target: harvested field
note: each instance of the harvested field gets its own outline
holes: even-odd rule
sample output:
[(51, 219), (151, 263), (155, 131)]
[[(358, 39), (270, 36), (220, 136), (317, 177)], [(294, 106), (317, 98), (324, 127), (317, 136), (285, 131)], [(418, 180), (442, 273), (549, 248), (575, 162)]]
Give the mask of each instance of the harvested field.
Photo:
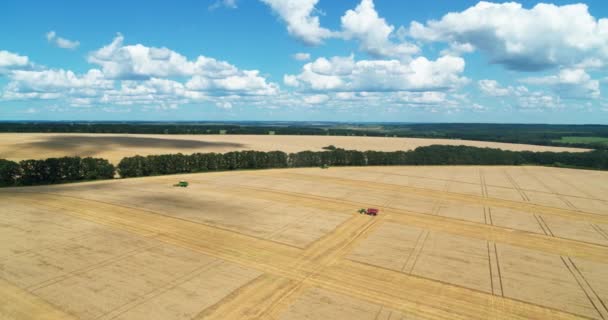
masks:
[[(449, 167), (358, 167), (321, 169), (317, 168), (227, 172), (166, 176), (37, 187), (0, 189), (0, 319), (430, 319), (608, 319), (608, 211), (607, 172), (537, 167), (501, 167), (455, 166)], [(378, 207), (381, 213), (375, 217), (357, 214), (358, 208)], [(172, 188), (177, 180), (188, 180), (189, 188)]]
[(297, 152), (306, 150), (319, 151), (325, 146), (332, 145), (347, 149), (366, 151), (370, 149), (381, 151), (411, 150), (421, 146), (438, 145), (461, 145), (497, 148), (516, 151), (566, 151), (575, 152), (588, 151), (584, 149), (516, 144), (460, 140), (374, 137), (322, 136), (236, 135), (157, 135), (117, 134), (74, 134), (28, 133), (0, 133), (0, 159), (18, 160), (68, 156), (88, 156), (105, 158), (116, 164), (125, 156), (182, 153), (187, 154), (199, 152), (224, 152), (244, 150)]

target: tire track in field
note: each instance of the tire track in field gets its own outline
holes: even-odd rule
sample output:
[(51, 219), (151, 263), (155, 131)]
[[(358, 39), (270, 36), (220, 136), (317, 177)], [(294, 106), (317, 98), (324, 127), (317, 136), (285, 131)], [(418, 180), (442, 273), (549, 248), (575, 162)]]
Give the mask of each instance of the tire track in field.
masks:
[[(289, 176), (295, 179), (314, 181), (350, 186), (365, 189), (399, 191), (427, 198), (449, 200), (454, 200), (467, 203), (481, 204), (530, 212), (536, 212), (540, 214), (548, 214), (578, 221), (583, 218), (592, 221), (600, 223), (608, 223), (608, 215), (605, 215), (582, 211), (578, 211), (556, 207), (550, 207), (538, 204), (532, 203), (514, 201), (496, 198), (485, 198), (477, 195), (456, 193), (423, 188), (391, 184), (344, 178), (326, 177), (296, 173), (283, 172), (282, 176)], [(255, 174), (262, 174), (271, 175), (277, 173), (268, 173), (258, 172)]]
[(74, 315), (60, 309), (40, 297), (17, 286), (1, 278), (0, 279), (0, 319), (26, 319), (57, 320), (76, 320), (79, 318)]
[[(313, 261), (313, 265), (302, 264), (302, 251), (289, 247), (224, 230), (132, 208), (102, 204), (89, 200), (80, 200), (57, 196), (28, 194), (23, 196), (26, 201), (38, 200), (47, 205), (64, 210), (68, 214), (125, 229), (141, 234), (156, 235), (159, 239), (179, 246), (183, 246), (274, 275), (290, 284), (304, 282), (378, 304), (385, 304), (395, 309), (416, 314), (429, 319), (486, 319), (489, 315), (498, 319), (520, 319), (550, 315), (556, 319), (577, 318), (570, 314), (549, 309), (536, 307), (531, 304), (508, 299), (502, 299), (490, 308), (486, 303), (491, 295), (428, 279), (396, 276), (392, 273), (387, 274), (379, 268), (354, 269), (338, 256), (332, 256), (327, 251), (347, 253), (353, 245), (354, 239), (363, 238), (377, 223), (363, 223), (363, 219), (374, 222), (378, 219), (355, 215), (356, 227), (344, 226), (345, 232), (335, 232), (320, 241), (325, 241), (329, 246), (317, 245), (312, 249), (308, 260)], [(386, 282), (377, 282), (376, 275), (392, 277), (400, 289), (385, 290)], [(420, 286), (419, 293), (429, 300), (420, 300), (418, 296), (413, 297), (407, 288), (413, 278)], [(316, 262), (329, 264), (322, 272), (315, 272)], [(387, 221), (393, 218), (391, 212), (387, 210), (384, 216)], [(290, 292), (291, 288), (284, 291), (274, 288), (271, 293), (282, 292)], [(467, 297), (466, 308), (456, 306), (463, 305), (462, 297)], [(334, 203), (330, 206), (345, 209), (344, 205)], [(304, 273), (292, 267), (299, 264)], [(438, 292), (443, 292), (440, 296), (430, 299)], [(516, 313), (525, 311), (526, 318)], [(328, 282), (327, 276), (338, 278)], [(364, 288), (357, 287), (362, 283), (367, 283)], [(446, 305), (452, 306), (452, 310), (447, 309)], [(262, 301), (270, 301), (274, 299), (267, 298)], [(360, 271), (364, 271), (360, 274), (352, 274)], [(250, 301), (251, 296), (243, 301)], [(335, 270), (333, 276), (330, 270)], [(340, 274), (347, 274), (346, 278)]]
[[(416, 178), (431, 180), (442, 181), (448, 181), (455, 182), (472, 185), (477, 185), (477, 183), (465, 181), (457, 180), (452, 180), (440, 178), (436, 178), (421, 176), (379, 171), (373, 170), (366, 170), (370, 167), (364, 167), (366, 172), (377, 173), (387, 175), (400, 176)], [(554, 176), (554, 177), (563, 182), (570, 185), (575, 189), (586, 195), (586, 197), (575, 195), (556, 193), (557, 194), (570, 197), (591, 200), (595, 200), (603, 202), (608, 204), (608, 200), (598, 198), (578, 188), (565, 180)], [(495, 188), (504, 189), (508, 190), (513, 189), (500, 185), (491, 184), (491, 183), (486, 185)], [(521, 188), (522, 191), (532, 191), (545, 194), (553, 194), (552, 192), (548, 192), (544, 191)]]
[[(389, 221), (407, 225), (411, 225), (452, 234), (475, 238), (483, 240), (493, 240), (526, 248), (550, 252), (560, 255), (568, 255), (584, 257), (588, 259), (604, 262), (608, 262), (608, 253), (603, 245), (564, 238), (546, 236), (524, 231), (518, 231), (498, 226), (494, 226), (446, 217), (386, 207), (382, 210), (387, 213), (395, 213), (387, 220)], [(296, 192), (262, 188), (258, 187), (244, 187), (231, 185), (231, 189), (223, 189), (222, 193), (250, 196), (255, 198), (296, 204), (301, 206), (329, 211), (340, 211), (345, 212), (354, 211), (362, 207), (372, 207), (378, 204), (362, 203)], [(214, 185), (209, 188), (216, 188)]]
[[(549, 236), (528, 232), (452, 218), (385, 207), (382, 211), (393, 214), (387, 221), (468, 237), (484, 240), (490, 240), (541, 251), (545, 251), (561, 255), (572, 255), (601, 262), (608, 263), (608, 253), (606, 247), (598, 244), (563, 238)], [(272, 189), (233, 186), (233, 190), (222, 190), (222, 193), (231, 193), (274, 201), (294, 203), (301, 206), (331, 211), (338, 211), (347, 212), (356, 210), (361, 207), (376, 206), (376, 204), (354, 202), (332, 198), (294, 192), (280, 191)]]
[[(489, 194), (485, 177), (485, 175), (482, 168), (479, 168), (480, 184), (483, 198), (489, 198)], [(483, 206), (484, 214), (484, 223), (486, 224), (493, 225), (491, 210), (491, 208), (485, 205)]]
[[(577, 319), (582, 317), (554, 309), (508, 298), (504, 298), (472, 289), (450, 285), (443, 287), (445, 283), (441, 281), (430, 281), (421, 277), (409, 275), (396, 271), (348, 260), (343, 260), (338, 264), (329, 268), (324, 272), (315, 277), (313, 283), (330, 286), (339, 293), (349, 293), (359, 298), (366, 298), (379, 304), (407, 313), (412, 313), (427, 319), (556, 319)], [(332, 287), (338, 280), (346, 285), (343, 287)], [(497, 303), (489, 303), (494, 299)]]
[[(369, 233), (376, 226), (380, 224), (381, 218), (374, 218), (355, 214), (352, 218), (343, 223), (330, 233), (315, 242), (302, 252), (288, 267), (304, 274), (304, 278), (300, 280), (293, 280), (273, 279), (269, 281), (263, 275), (260, 281), (254, 281), (250, 290), (245, 289), (220, 301), (216, 306), (204, 311), (194, 319), (255, 319), (264, 318), (271, 314), (279, 314), (282, 308), (288, 306), (287, 302), (296, 298), (298, 294), (303, 293), (307, 280), (321, 272), (327, 267), (343, 257), (356, 242), (360, 238)], [(280, 287), (276, 288), (277, 282), (281, 283)], [(260, 299), (260, 292), (264, 294)]]
[(560, 181), (560, 182), (565, 184), (569, 186), (575, 190), (585, 195), (586, 197), (587, 198), (583, 197), (571, 195), (565, 195), (570, 197), (581, 198), (591, 200), (597, 200), (605, 202), (606, 200), (602, 199), (598, 199), (595, 195), (590, 194), (588, 191), (584, 190), (579, 187), (576, 186), (571, 182), (563, 178), (558, 175), (550, 173), (546, 173), (555, 179)]
[(578, 211), (579, 209), (572, 204), (572, 203), (550, 186), (548, 185), (538, 177), (532, 173), (524, 167), (522, 169), (525, 173), (526, 174), (531, 177), (539, 183), (548, 190), (554, 195), (558, 197), (558, 199), (568, 206), (570, 209)]
[(502, 170), (503, 173), (507, 178), (514, 188), (520, 195), (523, 201), (528, 202), (530, 202), (530, 200), (528, 196), (526, 194), (521, 188), (515, 180), (508, 172), (507, 170)]
[(608, 233), (599, 226), (595, 224), (592, 223), (591, 226), (603, 237), (608, 240)]
[(569, 257), (564, 258), (563, 256), (559, 256), (564, 265), (589, 301), (598, 314), (602, 319), (608, 319), (608, 310), (601, 299), (573, 262)]

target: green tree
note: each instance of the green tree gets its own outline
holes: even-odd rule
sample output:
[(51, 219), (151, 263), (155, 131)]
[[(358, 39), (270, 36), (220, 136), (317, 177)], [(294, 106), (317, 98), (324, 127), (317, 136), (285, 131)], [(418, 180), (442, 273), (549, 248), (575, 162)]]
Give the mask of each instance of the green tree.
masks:
[(11, 186), (16, 184), (21, 174), (21, 169), (18, 163), (4, 159), (0, 159), (0, 186)]

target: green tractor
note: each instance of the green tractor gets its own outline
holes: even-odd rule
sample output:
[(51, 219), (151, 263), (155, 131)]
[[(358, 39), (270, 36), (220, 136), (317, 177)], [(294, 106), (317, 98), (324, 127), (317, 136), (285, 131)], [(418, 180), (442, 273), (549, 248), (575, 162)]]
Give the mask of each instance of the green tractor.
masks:
[(326, 164), (324, 164), (319, 168), (324, 169), (329, 169), (329, 166)]
[(180, 187), (184, 188), (188, 187), (189, 183), (186, 181), (179, 181), (179, 183), (172, 185), (175, 187)]

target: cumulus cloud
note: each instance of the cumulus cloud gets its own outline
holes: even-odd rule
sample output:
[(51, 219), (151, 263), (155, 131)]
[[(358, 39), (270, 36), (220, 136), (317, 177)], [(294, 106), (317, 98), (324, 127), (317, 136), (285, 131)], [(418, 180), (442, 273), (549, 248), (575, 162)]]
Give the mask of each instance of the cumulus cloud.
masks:
[(236, 9), (238, 6), (237, 4), (237, 0), (218, 0), (213, 3), (213, 4), (209, 6), (209, 10), (214, 10), (220, 8)]
[(0, 52), (1, 69), (12, 68), (7, 74), (9, 81), (0, 94), (0, 100), (11, 100), (54, 99), (71, 106), (139, 106), (143, 108), (172, 109), (184, 104), (205, 102), (211, 104), (221, 105), (225, 109), (237, 103), (254, 99), (259, 96), (273, 95), (280, 92), (279, 86), (266, 80), (257, 70), (242, 70), (226, 62), (202, 56), (191, 60), (176, 52), (166, 48), (157, 48), (140, 45), (123, 45), (124, 38), (119, 34), (110, 44), (91, 53), (88, 58), (89, 62), (101, 66), (80, 74), (70, 70), (41, 68), (34, 70), (28, 70), (29, 60), (25, 57), (6, 52)]
[(308, 53), (297, 53), (292, 56), (293, 58), (294, 59), (298, 61), (307, 61), (311, 59), (311, 55)]
[(14, 83), (18, 83), (21, 91), (48, 91), (65, 88), (108, 88), (112, 86), (112, 81), (105, 79), (101, 71), (96, 69), (89, 70), (86, 74), (79, 76), (72, 71), (68, 70), (59, 69), (57, 70), (29, 71), (20, 70), (14, 71), (10, 77)]
[(347, 39), (355, 39), (360, 41), (360, 49), (376, 57), (394, 57), (399, 58), (408, 57), (421, 51), (416, 45), (408, 43), (395, 43), (391, 40), (395, 27), (387, 23), (385, 19), (381, 18), (375, 8), (373, 0), (362, 0), (358, 6), (353, 10), (349, 10), (342, 16), (341, 21), (343, 32), (343, 36)]
[(492, 97), (501, 97), (503, 103), (512, 103), (515, 107), (523, 109), (552, 109), (564, 107), (561, 99), (559, 95), (552, 95), (542, 91), (531, 91), (526, 87), (521, 85), (517, 86), (503, 86), (495, 80), (479, 80), (478, 85), (480, 90), (484, 95)]
[(480, 91), (489, 96), (499, 97), (504, 96), (506, 96), (512, 93), (512, 90), (508, 88), (503, 87), (495, 80), (489, 80), (485, 79), (487, 80), (482, 80), (478, 81), (478, 84)]
[(213, 78), (197, 75), (191, 78), (186, 84), (186, 88), (195, 91), (211, 91), (215, 93), (224, 93), (228, 92), (245, 94), (260, 95), (271, 95), (277, 93), (279, 89), (275, 84), (270, 84), (266, 82), (266, 79), (260, 76), (258, 70), (252, 71), (243, 71), (239, 74), (221, 78)]
[(216, 103), (216, 105), (217, 107), (225, 110), (229, 110), (232, 109), (233, 106), (231, 102), (227, 101), (220, 101)]
[(325, 28), (321, 27), (318, 12), (315, 7), (319, 0), (260, 0), (267, 5), (286, 23), (289, 34), (308, 45), (319, 45), (326, 39), (333, 36), (333, 32)]
[(433, 105), (437, 105), (442, 104), (447, 102), (447, 94), (444, 92), (398, 92), (397, 97), (403, 102), (408, 104)]
[(540, 77), (531, 77), (523, 79), (521, 81), (528, 84), (537, 85), (545, 85), (551, 87), (561, 98), (581, 98), (585, 99), (592, 98), (600, 98), (600, 84), (598, 80), (593, 80), (590, 75), (581, 69), (563, 69), (556, 75)]
[(547, 69), (558, 66), (569, 67), (583, 63), (597, 63), (608, 59), (608, 18), (597, 19), (590, 14), (585, 4), (578, 4), (559, 6), (541, 3), (530, 9), (523, 8), (521, 4), (513, 2), (498, 4), (483, 1), (461, 12), (448, 13), (439, 20), (432, 20), (425, 23), (412, 22), (409, 29), (409, 35), (420, 40), (432, 42), (446, 42), (452, 44), (467, 44), (487, 54), (491, 62), (504, 65), (508, 69), (524, 71), (534, 71)]
[(69, 49), (73, 49), (77, 48), (80, 44), (78, 41), (74, 41), (58, 36), (56, 32), (55, 31), (51, 31), (47, 33), (46, 32), (46, 37), (49, 43), (51, 43), (56, 46), (60, 48)]
[(133, 80), (144, 80), (152, 78), (164, 78), (175, 77), (190, 78), (186, 84), (188, 89), (196, 91), (233, 91), (248, 94), (274, 94), (278, 89), (277, 84), (269, 83), (261, 76), (257, 70), (241, 70), (227, 62), (199, 55), (195, 60), (191, 60), (176, 52), (167, 48), (148, 47), (140, 44), (132, 45), (123, 45), (124, 37), (119, 34), (110, 44), (91, 53), (88, 58), (89, 62), (100, 66), (105, 76), (112, 79)]
[(303, 101), (307, 104), (321, 104), (326, 102), (329, 100), (329, 96), (324, 94), (313, 94), (315, 95), (310, 95), (304, 96)]
[(352, 55), (347, 57), (320, 58), (304, 65), (300, 74), (296, 75), (285, 75), (284, 80), (285, 84), (315, 91), (333, 91), (354, 92), (358, 91), (377, 92), (404, 91), (443, 91), (455, 88), (464, 84), (469, 80), (462, 76), (466, 62), (460, 57), (445, 56), (433, 61), (420, 57), (406, 63), (398, 60), (364, 60), (356, 61)]
[(20, 69), (27, 68), (30, 64), (28, 56), (22, 56), (18, 54), (3, 50), (0, 50), (0, 75), (4, 74), (11, 70), (16, 69)]
[(184, 77), (196, 75), (206, 75), (212, 77), (221, 77), (230, 76), (238, 73), (238, 69), (229, 63), (202, 56), (193, 61), (189, 60), (184, 56), (167, 48), (148, 47), (140, 44), (132, 45), (123, 45), (124, 37), (118, 34), (111, 43), (91, 53), (88, 58), (89, 62), (100, 66), (107, 77), (119, 79), (147, 79), (153, 77)]

